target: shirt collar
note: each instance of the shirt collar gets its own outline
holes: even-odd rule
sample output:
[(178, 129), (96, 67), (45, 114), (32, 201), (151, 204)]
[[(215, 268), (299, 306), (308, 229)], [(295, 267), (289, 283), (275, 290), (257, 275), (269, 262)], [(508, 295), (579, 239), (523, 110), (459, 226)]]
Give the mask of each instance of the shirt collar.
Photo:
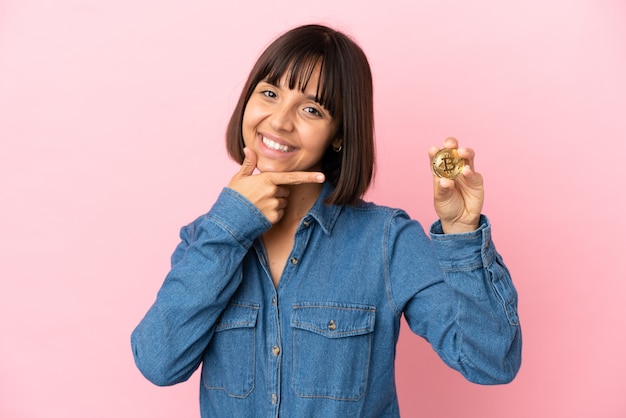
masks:
[(329, 205), (324, 203), (325, 199), (331, 194), (334, 188), (329, 182), (325, 182), (318, 198), (306, 217), (312, 217), (319, 223), (323, 230), (327, 235), (331, 235), (333, 227), (341, 212), (343, 206)]

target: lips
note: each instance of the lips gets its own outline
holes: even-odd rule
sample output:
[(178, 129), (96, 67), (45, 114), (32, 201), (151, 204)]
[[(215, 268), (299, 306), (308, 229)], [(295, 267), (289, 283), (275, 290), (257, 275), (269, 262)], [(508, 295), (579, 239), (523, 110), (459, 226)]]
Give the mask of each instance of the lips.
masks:
[(295, 148), (287, 146), (288, 145), (281, 144), (271, 139), (267, 138), (263, 135), (262, 140), (263, 144), (268, 148), (272, 150), (283, 152), (288, 153), (286, 152), (291, 152), (295, 150)]

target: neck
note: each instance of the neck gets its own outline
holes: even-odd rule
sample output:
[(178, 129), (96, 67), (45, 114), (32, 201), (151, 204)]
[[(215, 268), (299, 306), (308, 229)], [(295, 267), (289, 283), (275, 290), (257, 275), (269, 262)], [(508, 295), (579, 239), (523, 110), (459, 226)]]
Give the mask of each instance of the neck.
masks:
[(279, 223), (283, 224), (298, 223), (312, 207), (319, 196), (323, 187), (322, 184), (312, 183), (308, 184), (302, 184), (289, 186), (290, 193), (287, 199), (288, 201), (284, 214)]

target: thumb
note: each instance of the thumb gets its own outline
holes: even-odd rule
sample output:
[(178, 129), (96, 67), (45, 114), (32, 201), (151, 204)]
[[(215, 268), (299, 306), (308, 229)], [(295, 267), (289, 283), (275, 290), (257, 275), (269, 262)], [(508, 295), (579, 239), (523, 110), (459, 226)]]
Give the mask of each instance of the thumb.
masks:
[(243, 150), (245, 157), (242, 164), (239, 174), (240, 176), (245, 177), (252, 175), (256, 167), (257, 161), (257, 157), (255, 152), (247, 147), (246, 146)]

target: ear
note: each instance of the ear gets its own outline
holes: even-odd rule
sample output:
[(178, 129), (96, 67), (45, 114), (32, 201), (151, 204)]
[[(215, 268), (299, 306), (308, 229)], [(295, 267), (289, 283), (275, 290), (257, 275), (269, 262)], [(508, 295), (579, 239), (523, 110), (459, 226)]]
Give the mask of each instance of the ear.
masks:
[(334, 139), (331, 144), (334, 150), (337, 150), (342, 148), (342, 144), (343, 142), (342, 138), (338, 137)]

